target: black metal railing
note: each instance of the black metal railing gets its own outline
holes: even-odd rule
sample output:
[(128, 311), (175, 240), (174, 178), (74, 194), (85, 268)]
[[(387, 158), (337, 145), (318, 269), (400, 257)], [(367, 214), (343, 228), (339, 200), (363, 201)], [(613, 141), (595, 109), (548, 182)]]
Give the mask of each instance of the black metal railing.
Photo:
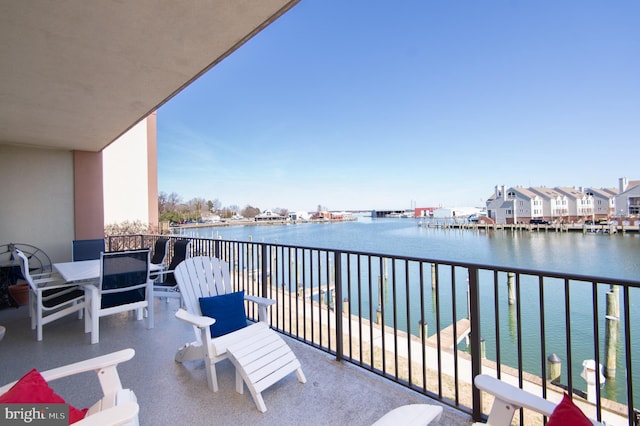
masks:
[[(522, 387), (536, 385), (542, 397), (565, 392), (582, 402), (588, 415), (611, 424), (635, 418), (634, 408), (640, 404), (634, 390), (640, 379), (638, 330), (632, 329), (640, 301), (640, 281), (625, 280), (375, 253), (253, 242), (191, 238), (191, 255), (212, 255), (226, 260), (230, 265), (234, 288), (248, 293), (273, 298), (278, 302), (270, 310), (271, 326), (280, 332), (409, 388), (450, 405), (480, 420), (489, 410), (478, 389), (472, 386), (472, 378), (482, 373), (510, 380)], [(116, 250), (152, 247), (158, 235), (109, 236), (107, 249)], [(600, 363), (607, 378), (603, 385), (590, 386), (584, 378), (596, 377)], [(518, 424), (528, 424), (530, 414), (520, 410)], [(257, 311), (249, 311), (249, 317), (257, 319)], [(171, 243), (167, 263), (173, 252)]]

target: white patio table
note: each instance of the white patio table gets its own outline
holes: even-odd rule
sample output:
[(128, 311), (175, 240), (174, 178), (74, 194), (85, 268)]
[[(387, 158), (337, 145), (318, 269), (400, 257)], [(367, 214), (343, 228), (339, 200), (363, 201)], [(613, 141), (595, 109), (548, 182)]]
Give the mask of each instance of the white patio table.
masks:
[[(58, 263), (53, 264), (53, 267), (62, 277), (66, 281), (75, 283), (87, 281), (91, 283), (96, 283), (100, 276), (100, 260), (85, 260), (87, 261), (82, 261)], [(157, 272), (162, 269), (162, 265), (150, 264), (149, 268), (150, 272)]]

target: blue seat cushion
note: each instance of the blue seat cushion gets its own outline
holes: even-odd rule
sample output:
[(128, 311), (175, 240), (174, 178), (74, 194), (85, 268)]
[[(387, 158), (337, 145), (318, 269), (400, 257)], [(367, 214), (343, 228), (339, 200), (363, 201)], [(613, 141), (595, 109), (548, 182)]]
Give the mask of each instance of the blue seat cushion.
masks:
[(211, 336), (218, 337), (232, 332), (247, 326), (247, 321), (244, 303), (244, 290), (238, 292), (230, 293), (223, 295), (199, 298), (200, 307), (203, 315), (216, 319), (216, 322), (210, 326)]

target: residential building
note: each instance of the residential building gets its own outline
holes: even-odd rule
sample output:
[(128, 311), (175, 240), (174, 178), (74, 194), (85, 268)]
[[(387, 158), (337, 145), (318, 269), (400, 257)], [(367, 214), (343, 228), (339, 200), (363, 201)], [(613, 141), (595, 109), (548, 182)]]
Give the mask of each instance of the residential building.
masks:
[(433, 216), (433, 212), (439, 208), (437, 207), (423, 207), (417, 208), (417, 206), (414, 210), (414, 217), (431, 217)]
[(255, 216), (255, 221), (270, 221), (281, 220), (285, 220), (288, 218), (275, 213), (271, 210), (268, 209), (263, 212)]
[(588, 220), (603, 219), (613, 217), (626, 217), (639, 214), (640, 208), (640, 181), (629, 181), (625, 178), (620, 178), (620, 192), (614, 188), (592, 188), (558, 187), (553, 188), (541, 187), (533, 187), (527, 188), (517, 187), (496, 186), (494, 192), (486, 201), (488, 217), (493, 219), (497, 224), (528, 223), (532, 219), (543, 219), (559, 223), (578, 223)]
[(619, 183), (620, 193), (615, 196), (615, 206), (616, 216), (621, 217), (640, 216), (640, 180), (630, 181), (626, 178), (620, 178)]
[(569, 214), (568, 201), (568, 197), (552, 188), (542, 187), (531, 187), (530, 190), (542, 197), (543, 203), (543, 217), (553, 220), (564, 220)]
[[(528, 195), (526, 195), (517, 188), (511, 188), (507, 189), (505, 185), (500, 186), (495, 186), (494, 194), (489, 197), (486, 202), (487, 210), (487, 216), (492, 219), (496, 224), (506, 224), (517, 223), (520, 217), (528, 215), (534, 209), (526, 205), (531, 202), (526, 199)], [(521, 193), (523, 198), (518, 201), (516, 189)]]
[(592, 220), (595, 220), (615, 216), (616, 212), (615, 207), (615, 197), (619, 192), (614, 188), (588, 188), (584, 191), (593, 198), (593, 207)]
[(560, 187), (556, 187), (555, 190), (559, 193), (565, 195), (567, 200), (567, 215), (563, 218), (570, 222), (574, 222), (585, 217), (591, 217), (593, 214), (593, 197), (587, 193), (582, 188)]

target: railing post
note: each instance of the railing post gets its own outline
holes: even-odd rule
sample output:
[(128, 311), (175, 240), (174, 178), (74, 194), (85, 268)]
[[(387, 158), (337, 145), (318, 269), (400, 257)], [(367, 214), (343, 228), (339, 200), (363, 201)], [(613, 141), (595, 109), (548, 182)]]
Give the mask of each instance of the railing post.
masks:
[(220, 240), (213, 240), (213, 245), (214, 249), (213, 256), (222, 259), (222, 256), (220, 248), (221, 242)]
[[(468, 271), (469, 283), (469, 292), (470, 334), (471, 364), (472, 380), (481, 373), (482, 364), (481, 333), (480, 326), (479, 272), (477, 267), (470, 267)], [(482, 416), (481, 395), (480, 390), (472, 385), (472, 414), (474, 421), (482, 421)]]
[(260, 267), (261, 273), (261, 292), (260, 296), (265, 298), (269, 297), (268, 290), (268, 284), (267, 280), (268, 280), (269, 263), (269, 259), (267, 252), (267, 244), (261, 244), (261, 263)]
[[(343, 319), (342, 304), (338, 303), (334, 305), (335, 320), (336, 338), (336, 360), (341, 361), (343, 357)], [(342, 277), (341, 254), (340, 252), (334, 251), (334, 261), (335, 271), (334, 284), (335, 300), (343, 300), (342, 289)]]

